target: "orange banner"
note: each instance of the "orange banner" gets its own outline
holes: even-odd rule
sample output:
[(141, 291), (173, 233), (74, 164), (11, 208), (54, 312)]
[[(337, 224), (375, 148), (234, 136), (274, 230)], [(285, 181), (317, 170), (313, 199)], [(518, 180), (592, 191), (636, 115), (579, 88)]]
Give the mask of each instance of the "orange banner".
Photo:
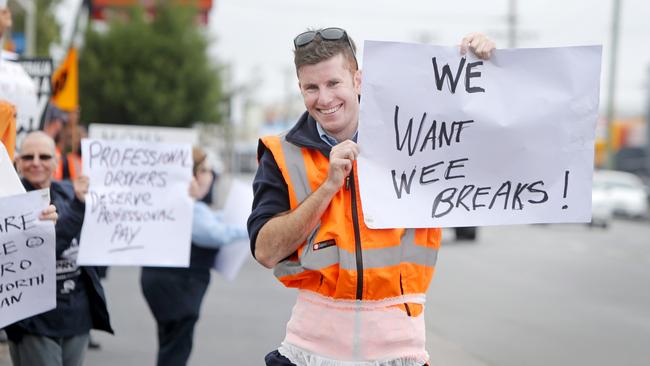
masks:
[(71, 47), (64, 61), (54, 73), (52, 77), (52, 103), (61, 109), (69, 112), (77, 110), (78, 106), (78, 61), (76, 48)]

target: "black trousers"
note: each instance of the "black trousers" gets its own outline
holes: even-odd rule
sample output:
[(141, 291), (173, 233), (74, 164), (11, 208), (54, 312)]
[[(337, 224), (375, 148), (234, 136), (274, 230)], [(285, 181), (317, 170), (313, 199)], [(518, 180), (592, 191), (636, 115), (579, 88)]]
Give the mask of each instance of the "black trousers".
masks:
[(183, 366), (187, 364), (193, 345), (193, 336), (195, 325), (198, 320), (202, 300), (209, 284), (210, 276), (209, 270), (199, 270), (191, 268), (142, 268), (141, 283), (143, 293), (147, 303), (157, 323), (158, 341), (157, 366)]
[[(265, 356), (265, 361), (267, 366), (296, 366), (295, 364), (291, 363), (291, 361), (279, 353), (278, 350), (274, 350)], [(428, 364), (423, 365), (428, 366)]]
[(265, 361), (267, 366), (297, 366), (294, 364), (288, 359), (279, 353), (278, 350), (274, 350), (266, 355), (265, 357)]

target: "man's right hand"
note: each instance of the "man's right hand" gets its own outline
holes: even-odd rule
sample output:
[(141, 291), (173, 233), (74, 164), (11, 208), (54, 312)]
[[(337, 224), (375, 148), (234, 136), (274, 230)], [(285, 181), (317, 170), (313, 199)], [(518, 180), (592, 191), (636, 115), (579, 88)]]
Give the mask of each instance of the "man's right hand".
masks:
[(346, 140), (334, 146), (330, 152), (328, 176), (325, 184), (332, 190), (337, 191), (340, 189), (347, 176), (348, 176), (359, 153), (358, 145), (353, 140)]

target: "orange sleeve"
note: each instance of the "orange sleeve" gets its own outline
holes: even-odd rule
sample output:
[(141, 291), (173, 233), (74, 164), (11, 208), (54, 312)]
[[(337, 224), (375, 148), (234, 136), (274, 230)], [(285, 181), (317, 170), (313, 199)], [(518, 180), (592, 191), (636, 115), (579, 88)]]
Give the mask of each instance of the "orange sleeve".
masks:
[(0, 101), (0, 140), (4, 145), (11, 159), (13, 160), (14, 156), (16, 140), (16, 111), (13, 105), (4, 101)]

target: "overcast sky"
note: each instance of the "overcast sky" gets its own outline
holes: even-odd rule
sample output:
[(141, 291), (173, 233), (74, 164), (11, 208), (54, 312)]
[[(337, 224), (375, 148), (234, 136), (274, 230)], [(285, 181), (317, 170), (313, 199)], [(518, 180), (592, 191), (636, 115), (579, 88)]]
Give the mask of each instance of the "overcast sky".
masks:
[[(209, 33), (216, 39), (211, 54), (231, 66), (235, 85), (255, 89), (255, 99), (269, 103), (278, 102), (290, 95), (298, 95), (297, 83), (292, 64), (292, 40), (294, 36), (310, 27), (338, 26), (346, 29), (359, 46), (362, 57), (363, 40), (419, 41), (439, 45), (455, 45), (469, 31), (482, 31), (496, 40), (498, 49), (507, 47), (507, 17), (509, 0), (459, 0), (455, 1), (413, 0), (390, 1), (386, 0), (338, 0), (318, 1), (296, 0), (216, 0), (210, 19)], [(604, 110), (608, 78), (611, 21), (613, 0), (528, 0), (516, 2), (520, 34), (517, 47), (544, 47), (595, 44), (604, 45), (601, 84), (601, 110)], [(621, 0), (622, 4), (618, 67), (617, 108), (621, 114), (632, 115), (644, 114), (647, 108), (650, 53), (648, 38), (650, 34), (650, 2), (646, 0)]]

